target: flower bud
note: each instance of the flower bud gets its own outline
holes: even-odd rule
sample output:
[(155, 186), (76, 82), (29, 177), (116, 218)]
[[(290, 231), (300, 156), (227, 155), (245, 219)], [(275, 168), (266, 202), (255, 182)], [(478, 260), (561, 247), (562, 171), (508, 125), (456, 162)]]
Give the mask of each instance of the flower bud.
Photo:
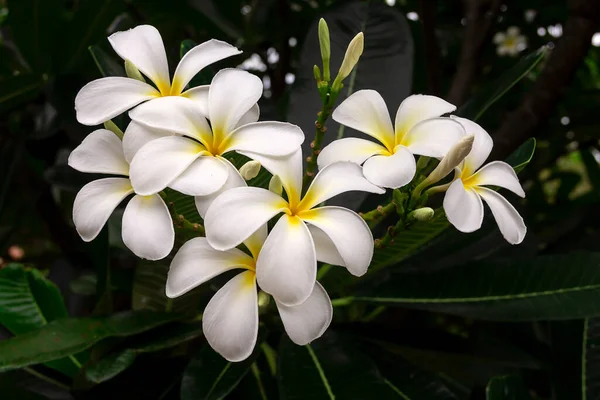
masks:
[(127, 58), (125, 61), (125, 69), (126, 73), (129, 78), (138, 80), (142, 82), (146, 82), (143, 76), (136, 66), (129, 60)]
[(323, 80), (328, 81), (330, 80), (330, 67), (329, 69), (330, 61), (330, 41), (329, 30), (326, 21), (322, 18), (321, 18), (318, 25), (318, 33), (321, 55), (323, 63)]
[(110, 131), (116, 135), (120, 139), (122, 139), (124, 135), (120, 128), (111, 120), (109, 120), (104, 122), (104, 128)]
[(450, 149), (437, 166), (426, 179), (425, 181), (429, 185), (438, 182), (449, 174), (454, 168), (458, 166), (471, 151), (474, 140), (474, 135), (467, 135), (462, 138)]
[(239, 171), (241, 176), (247, 181), (252, 179), (256, 177), (260, 171), (261, 166), (260, 162), (253, 160), (247, 162), (241, 167)]
[(258, 294), (258, 300), (257, 302), (260, 310), (263, 310), (269, 305), (271, 296), (263, 291), (261, 289)]
[(423, 208), (415, 209), (412, 213), (412, 215), (416, 221), (427, 221), (431, 220), (434, 215), (434, 211), (432, 208), (428, 207), (424, 207)]
[(337, 76), (335, 80), (334, 85), (336, 88), (340, 86), (342, 81), (347, 77), (348, 77), (358, 62), (361, 55), (362, 55), (364, 48), (364, 34), (360, 31), (352, 40), (348, 46)]
[(278, 175), (274, 175), (271, 179), (268, 187), (269, 191), (281, 196), (283, 191), (283, 187), (282, 182)]

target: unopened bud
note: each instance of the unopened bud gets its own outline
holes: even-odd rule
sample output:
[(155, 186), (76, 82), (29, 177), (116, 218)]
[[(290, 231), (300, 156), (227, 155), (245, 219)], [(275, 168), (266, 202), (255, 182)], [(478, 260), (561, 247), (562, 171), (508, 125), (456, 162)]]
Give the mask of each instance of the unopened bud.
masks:
[(345, 78), (349, 76), (352, 70), (356, 65), (358, 63), (359, 59), (363, 52), (364, 48), (364, 36), (362, 32), (360, 32), (353, 38), (348, 47), (336, 78), (334, 84), (335, 87), (338, 87)]
[(126, 73), (129, 78), (138, 80), (142, 82), (146, 82), (143, 76), (136, 66), (129, 60), (127, 58), (125, 61), (125, 69)]
[(278, 175), (274, 175), (271, 179), (269, 183), (268, 190), (278, 195), (282, 195), (283, 191), (283, 187), (282, 182)]
[(426, 179), (428, 185), (438, 182), (445, 177), (459, 165), (471, 151), (474, 140), (474, 135), (467, 135), (460, 139), (448, 152), (442, 159), (438, 165)]
[(120, 128), (111, 120), (109, 120), (104, 122), (104, 128), (110, 131), (116, 135), (120, 139), (122, 139), (124, 135)]
[(326, 21), (322, 18), (321, 18), (318, 25), (318, 33), (321, 55), (323, 63), (323, 80), (328, 81), (330, 80), (330, 67), (329, 69), (330, 61), (330, 41), (329, 30)]
[(241, 176), (247, 181), (252, 179), (256, 177), (260, 171), (261, 167), (261, 166), (260, 162), (253, 160), (247, 162), (241, 167), (239, 171)]
[(427, 221), (431, 220), (434, 215), (434, 211), (432, 208), (428, 207), (425, 207), (414, 210), (412, 213), (412, 215), (416, 221)]
[(319, 82), (321, 81), (321, 73), (319, 67), (316, 65), (314, 65), (313, 70), (314, 76), (316, 81)]
[(260, 310), (263, 310), (269, 305), (270, 301), (270, 295), (261, 290), (258, 294), (258, 299), (257, 303)]

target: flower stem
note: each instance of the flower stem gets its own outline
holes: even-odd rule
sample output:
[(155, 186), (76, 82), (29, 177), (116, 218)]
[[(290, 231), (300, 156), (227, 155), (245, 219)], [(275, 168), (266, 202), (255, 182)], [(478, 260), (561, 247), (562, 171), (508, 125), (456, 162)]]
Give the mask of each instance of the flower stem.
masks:
[(395, 211), (396, 207), (394, 201), (390, 201), (389, 203), (383, 206), (379, 205), (376, 209), (374, 209), (365, 213), (360, 213), (361, 217), (366, 221), (370, 228), (374, 227), (378, 224), (386, 217)]
[(189, 231), (193, 231), (201, 236), (205, 236), (205, 231), (204, 227), (200, 224), (191, 222), (185, 219), (183, 215), (177, 213), (173, 202), (168, 202), (168, 208), (170, 212), (175, 227), (178, 228)]

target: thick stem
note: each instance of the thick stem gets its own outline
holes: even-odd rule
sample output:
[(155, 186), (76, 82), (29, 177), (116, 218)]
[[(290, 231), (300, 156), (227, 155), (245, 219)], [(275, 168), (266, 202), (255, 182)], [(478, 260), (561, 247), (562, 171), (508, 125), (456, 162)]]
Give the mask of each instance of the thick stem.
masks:
[(303, 180), (303, 187), (306, 189), (314, 177), (317, 166), (317, 157), (321, 150), (324, 135), (327, 130), (325, 125), (332, 112), (333, 105), (338, 94), (329, 93), (326, 98), (321, 110), (317, 115), (317, 120), (315, 124), (316, 129), (314, 141), (310, 144), (311, 150), (311, 154), (307, 159), (307, 165)]

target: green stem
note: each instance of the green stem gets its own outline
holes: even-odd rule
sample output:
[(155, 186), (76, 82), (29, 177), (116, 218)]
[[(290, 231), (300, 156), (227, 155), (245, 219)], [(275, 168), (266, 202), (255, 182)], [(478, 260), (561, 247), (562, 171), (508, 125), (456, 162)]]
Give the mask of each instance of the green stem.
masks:
[(379, 223), (386, 217), (395, 211), (397, 205), (392, 201), (384, 206), (379, 206), (375, 209), (365, 213), (361, 213), (362, 218), (366, 221), (370, 228), (374, 227)]
[(38, 372), (31, 368), (27, 367), (26, 366), (23, 370), (40, 379), (48, 383), (49, 383), (66, 390), (70, 390), (69, 386), (45, 375)]
[(311, 144), (311, 154), (307, 159), (307, 164), (305, 173), (303, 179), (303, 187), (307, 188), (314, 178), (317, 165), (317, 157), (321, 150), (324, 135), (327, 129), (325, 125), (332, 112), (333, 105), (337, 97), (337, 93), (329, 92), (325, 97), (321, 110), (317, 115), (317, 120), (315, 123), (316, 130), (315, 135), (315, 139)]
[(199, 234), (201, 236), (205, 236), (205, 231), (204, 227), (200, 224), (191, 222), (185, 219), (183, 215), (177, 213), (174, 206), (174, 202), (169, 202), (168, 205), (169, 210), (174, 223), (174, 227), (185, 230), (192, 231)]
[(394, 243), (394, 238), (399, 231), (405, 229), (406, 225), (404, 220), (400, 219), (395, 225), (388, 227), (384, 236), (380, 239), (376, 239), (374, 244), (376, 248), (382, 248)]

